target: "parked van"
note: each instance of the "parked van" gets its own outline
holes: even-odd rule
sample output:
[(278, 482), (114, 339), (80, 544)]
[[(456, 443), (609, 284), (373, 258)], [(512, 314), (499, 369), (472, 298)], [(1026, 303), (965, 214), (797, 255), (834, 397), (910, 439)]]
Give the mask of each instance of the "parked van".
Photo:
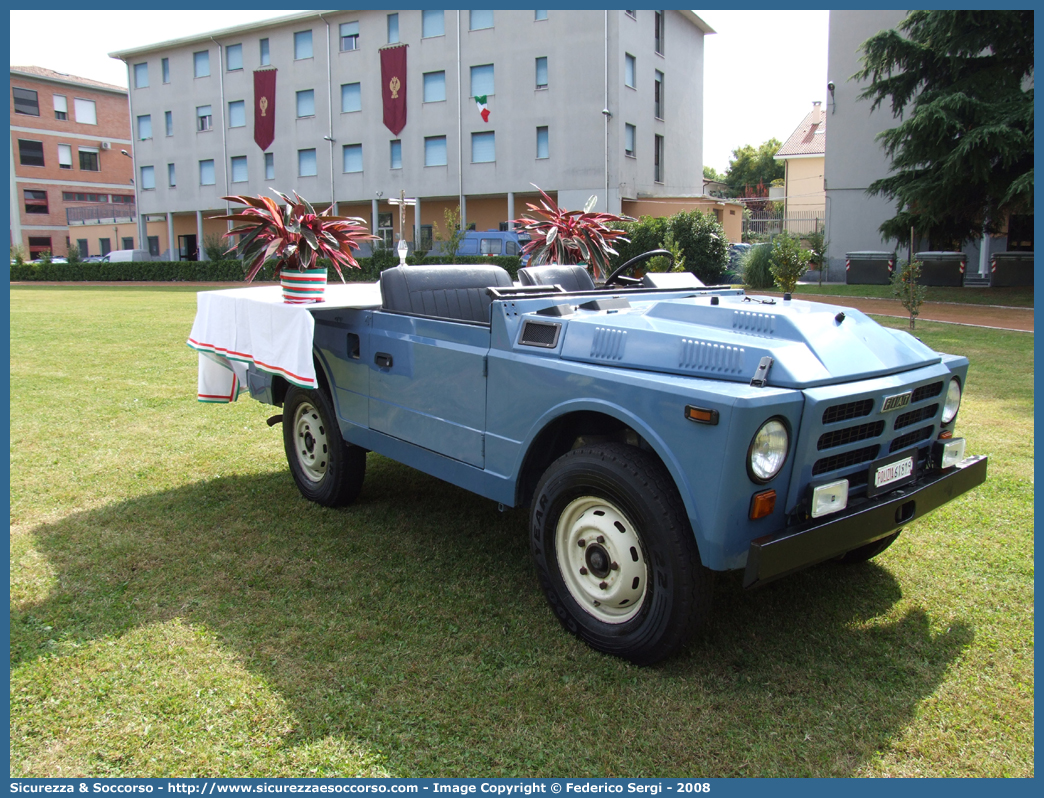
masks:
[(155, 259), (147, 250), (133, 249), (111, 251), (100, 258), (104, 262), (133, 262), (150, 261)]
[[(506, 231), (494, 230), (478, 231), (468, 230), (457, 252), (458, 256), (522, 256), (522, 265), (525, 266), (529, 255), (523, 256), (521, 250), (530, 240), (528, 233), (515, 230)], [(435, 255), (445, 254), (445, 242), (436, 241), (430, 254)]]

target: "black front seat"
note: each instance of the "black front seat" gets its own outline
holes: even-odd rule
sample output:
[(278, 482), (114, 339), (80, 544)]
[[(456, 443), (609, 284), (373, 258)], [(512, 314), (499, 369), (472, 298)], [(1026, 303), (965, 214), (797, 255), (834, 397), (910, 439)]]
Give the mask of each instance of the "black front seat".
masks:
[(519, 281), (522, 286), (543, 285), (560, 285), (565, 291), (590, 291), (595, 290), (594, 281), (584, 266), (580, 265), (548, 265), (520, 268), (518, 272)]

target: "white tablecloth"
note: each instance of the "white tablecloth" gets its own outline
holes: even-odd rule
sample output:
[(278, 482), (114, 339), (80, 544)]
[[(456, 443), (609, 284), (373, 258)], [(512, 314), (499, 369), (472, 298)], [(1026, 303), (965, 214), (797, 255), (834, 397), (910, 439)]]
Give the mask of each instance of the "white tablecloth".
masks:
[(197, 397), (200, 402), (221, 403), (234, 402), (245, 388), (247, 365), (253, 363), (257, 369), (281, 376), (301, 388), (315, 388), (316, 380), (312, 355), (314, 324), (312, 310), (335, 308), (362, 308), (379, 307), (382, 302), (378, 283), (328, 284), (324, 302), (311, 305), (283, 304), (280, 286), (264, 286), (201, 292), (197, 293), (197, 312), (187, 344), (199, 353)]

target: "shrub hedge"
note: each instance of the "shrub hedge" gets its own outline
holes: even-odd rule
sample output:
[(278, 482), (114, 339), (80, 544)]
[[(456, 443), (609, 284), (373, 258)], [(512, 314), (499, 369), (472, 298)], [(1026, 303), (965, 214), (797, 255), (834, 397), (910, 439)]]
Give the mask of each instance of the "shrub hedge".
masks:
[[(245, 271), (242, 262), (237, 260), (213, 261), (174, 261), (53, 263), (47, 264), (11, 263), (9, 279), (13, 282), (33, 281), (78, 282), (140, 281), (173, 282), (232, 282), (244, 280)], [(378, 252), (372, 257), (359, 259), (360, 269), (343, 269), (346, 281), (372, 282), (377, 280), (381, 270), (398, 264), (398, 259), (392, 252)], [(480, 257), (466, 256), (455, 259), (460, 264), (494, 264), (502, 267), (515, 279), (521, 258), (508, 256)], [(258, 281), (272, 281), (278, 279), (272, 263), (265, 266), (254, 280)], [(445, 258), (409, 257), (406, 262), (410, 264), (438, 265), (445, 262)], [(331, 281), (337, 281), (336, 272), (331, 271)]]

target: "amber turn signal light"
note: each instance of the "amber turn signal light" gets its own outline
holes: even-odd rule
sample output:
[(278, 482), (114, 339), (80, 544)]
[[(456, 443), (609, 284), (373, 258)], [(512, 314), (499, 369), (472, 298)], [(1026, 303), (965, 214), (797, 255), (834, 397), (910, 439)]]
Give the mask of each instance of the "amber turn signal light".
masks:
[(685, 407), (685, 417), (690, 420), (700, 423), (711, 425), (717, 425), (719, 420), (719, 411), (705, 408), (700, 408), (689, 405)]
[(767, 516), (773, 512), (775, 506), (776, 496), (776, 492), (773, 488), (769, 490), (755, 494), (752, 498), (749, 516), (752, 521)]
[(938, 437), (939, 440), (944, 440), (951, 439), (953, 435), (953, 432), (949, 430), (943, 430)]

